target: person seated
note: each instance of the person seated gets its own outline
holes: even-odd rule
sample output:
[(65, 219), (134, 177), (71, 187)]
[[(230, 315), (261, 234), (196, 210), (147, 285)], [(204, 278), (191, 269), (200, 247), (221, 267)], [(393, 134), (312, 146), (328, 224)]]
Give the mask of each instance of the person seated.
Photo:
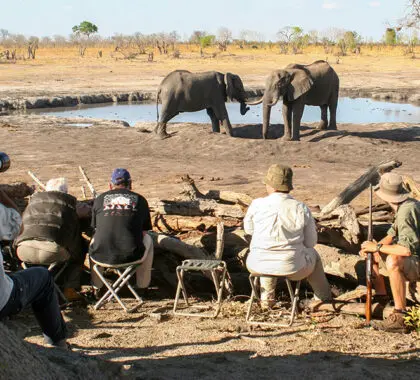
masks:
[[(40, 267), (34, 267), (14, 273), (6, 275), (3, 264), (3, 255), (0, 248), (0, 320), (16, 314), (28, 306), (31, 306), (37, 320), (42, 330), (44, 336), (44, 340), (47, 345), (55, 346), (67, 349), (66, 336), (66, 326), (60, 310), (57, 295), (55, 289), (54, 281), (47, 269)], [(22, 220), (16, 205), (7, 195), (4, 191), (0, 190), (0, 240), (4, 240), (11, 241), (17, 236), (21, 227)]]
[[(296, 200), (288, 193), (293, 189), (292, 182), (293, 173), (291, 168), (283, 165), (273, 164), (268, 170), (263, 182), (266, 188), (267, 196), (253, 200), (244, 219), (244, 229), (247, 234), (252, 236), (249, 253), (246, 263), (248, 269), (251, 273), (278, 276), (284, 276), (294, 281), (307, 279), (313, 290), (316, 298), (326, 302), (332, 299), (330, 287), (324, 272), (320, 256), (313, 247), (317, 242), (317, 232), (315, 222), (308, 207), (303, 203)], [(270, 277), (261, 277), (261, 305), (265, 308), (271, 308), (275, 303), (275, 292), (277, 279)]]
[(63, 280), (64, 294), (69, 301), (80, 300), (81, 296), (77, 292), (80, 288), (81, 275), (84, 256), (81, 245), (81, 236), (79, 228), (79, 221), (77, 211), (76, 198), (69, 194), (66, 178), (56, 178), (48, 181), (46, 185), (46, 191), (36, 193), (31, 197), (30, 201), (23, 214), (23, 230), (16, 240), (18, 258), (26, 264), (47, 265), (58, 262), (65, 262), (69, 263), (61, 276)]
[(362, 243), (361, 256), (365, 258), (368, 252), (374, 253), (373, 274), (374, 272), (373, 284), (376, 292), (375, 297), (378, 302), (386, 303), (387, 295), (384, 278), (379, 272), (379, 263), (384, 259), (389, 278), (394, 304), (394, 310), (385, 321), (373, 323), (376, 329), (392, 332), (407, 332), (407, 327), (404, 322), (404, 317), (406, 313), (406, 280), (413, 284), (420, 280), (420, 202), (410, 197), (408, 192), (404, 189), (402, 177), (395, 173), (385, 173), (381, 178), (379, 186), (374, 189), (377, 196), (390, 205), (395, 213), (395, 221), (385, 237), (380, 241), (366, 241)]
[[(95, 230), (89, 249), (90, 256), (96, 261), (107, 264), (123, 264), (145, 259), (136, 272), (136, 281), (140, 294), (144, 293), (150, 283), (153, 258), (153, 240), (146, 232), (152, 228), (149, 206), (144, 197), (132, 191), (132, 183), (130, 174), (126, 169), (116, 168), (111, 175), (110, 190), (100, 195), (95, 199), (92, 211), (92, 220), (91, 227)], [(91, 271), (92, 281), (97, 297), (103, 284), (95, 272)]]

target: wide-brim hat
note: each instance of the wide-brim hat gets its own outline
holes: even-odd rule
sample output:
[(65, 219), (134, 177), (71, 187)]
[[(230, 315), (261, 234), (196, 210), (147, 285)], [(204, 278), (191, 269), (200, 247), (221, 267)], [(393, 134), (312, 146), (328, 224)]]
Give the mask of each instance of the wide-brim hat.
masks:
[(270, 186), (277, 191), (283, 191), (287, 192), (292, 190), (293, 188), (292, 182), (293, 172), (291, 168), (285, 165), (273, 164), (269, 168), (267, 173), (263, 181), (263, 183)]
[(405, 201), (409, 196), (409, 192), (404, 188), (403, 184), (403, 180), (401, 176), (395, 173), (386, 173), (381, 176), (379, 185), (376, 186), (374, 190), (376, 195), (380, 197), (384, 201), (392, 203), (400, 203)]

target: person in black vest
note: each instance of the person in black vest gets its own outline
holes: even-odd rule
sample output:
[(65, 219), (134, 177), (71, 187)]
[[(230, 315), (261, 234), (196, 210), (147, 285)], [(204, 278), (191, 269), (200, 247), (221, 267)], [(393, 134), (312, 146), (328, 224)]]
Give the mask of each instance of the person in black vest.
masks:
[[(132, 191), (132, 183), (130, 174), (126, 169), (118, 168), (113, 171), (111, 178), (110, 190), (100, 195), (95, 199), (92, 211), (92, 218), (91, 227), (95, 230), (90, 247), (89, 252), (93, 260), (107, 264), (122, 264), (137, 261), (144, 257), (144, 261), (136, 271), (137, 288), (144, 291), (150, 285), (153, 256), (153, 242), (147, 231), (152, 229), (149, 206), (144, 197)], [(92, 271), (92, 282), (97, 294), (103, 285), (97, 275)]]
[(80, 280), (84, 258), (81, 245), (81, 236), (77, 211), (76, 198), (67, 193), (68, 189), (66, 178), (57, 178), (48, 181), (45, 192), (36, 193), (32, 196), (28, 205), (23, 214), (23, 230), (16, 240), (17, 248), (17, 255), (20, 260), (28, 264), (43, 265), (49, 265), (55, 262), (64, 262), (68, 261), (68, 265), (62, 275), (63, 280), (64, 294), (69, 301), (82, 299), (78, 292), (80, 285)]

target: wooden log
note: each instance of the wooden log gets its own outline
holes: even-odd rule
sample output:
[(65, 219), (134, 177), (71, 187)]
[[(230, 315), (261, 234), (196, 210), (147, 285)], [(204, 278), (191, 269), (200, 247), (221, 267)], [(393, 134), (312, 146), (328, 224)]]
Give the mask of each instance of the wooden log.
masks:
[(34, 188), (30, 186), (23, 182), (15, 182), (17, 183), (7, 184), (0, 184), (0, 190), (4, 191), (10, 198), (15, 199), (19, 199), (24, 198), (33, 194), (34, 192)]
[(384, 162), (376, 166), (369, 169), (361, 176), (355, 181), (348, 186), (336, 197), (324, 207), (321, 211), (321, 217), (329, 214), (340, 205), (349, 203), (358, 195), (369, 186), (369, 184), (375, 185), (379, 183), (380, 177), (383, 174), (392, 170), (397, 167), (401, 166), (401, 162), (395, 160), (391, 160), (393, 161)]
[(416, 199), (419, 200), (420, 200), (420, 185), (416, 183), (412, 177), (407, 175), (403, 176), (403, 181), (408, 191), (410, 191), (411, 195), (411, 197)]
[(175, 254), (184, 259), (210, 259), (211, 257), (208, 253), (201, 248), (196, 246), (185, 243), (178, 239), (163, 234), (152, 232), (148, 232), (152, 238), (154, 243), (154, 247), (169, 251)]
[[(217, 222), (219, 218), (211, 216), (206, 216), (188, 217), (176, 215), (172, 215), (152, 214), (152, 224), (155, 229), (161, 232), (179, 232), (195, 230), (202, 231), (215, 230), (217, 227)], [(232, 227), (242, 225), (242, 220), (235, 218), (224, 218), (223, 221), (226, 227)]]
[(220, 217), (243, 218), (245, 214), (243, 209), (238, 205), (219, 204), (214, 200), (200, 199), (189, 201), (152, 200), (149, 200), (149, 206), (152, 212), (167, 215), (167, 214), (193, 217), (194, 216), (213, 216)]
[(249, 206), (253, 199), (253, 198), (248, 195), (244, 193), (239, 193), (231, 191), (229, 191), (209, 190), (205, 195), (206, 198), (210, 198), (212, 199), (225, 201), (235, 203), (237, 203), (245, 207)]
[(220, 220), (217, 224), (216, 243), (215, 258), (219, 260), (221, 260), (223, 256), (224, 246), (224, 226), (223, 221)]
[[(365, 304), (361, 303), (341, 301), (335, 301), (332, 303), (321, 303), (323, 302), (314, 303), (311, 307), (311, 312), (327, 311), (336, 313), (347, 314), (352, 315), (365, 316)], [(372, 316), (378, 319), (383, 319), (384, 314), (388, 315), (393, 311), (393, 307), (384, 307), (378, 303), (372, 304)]]
[(84, 169), (80, 166), (79, 165), (79, 170), (82, 175), (83, 178), (92, 194), (92, 195), (95, 199), (97, 195), (97, 193), (93, 185), (87, 175)]
[(322, 244), (318, 244), (314, 247), (321, 257), (325, 273), (334, 276), (339, 277), (343, 279), (348, 280), (354, 283), (359, 283), (360, 264), (358, 263), (363, 263), (363, 259), (359, 256), (354, 254), (350, 254), (346, 253), (341, 250), (334, 247), (329, 246)]
[(45, 191), (46, 189), (46, 185), (39, 180), (33, 172), (29, 171), (27, 172), (30, 177), (36, 182), (41, 189)]

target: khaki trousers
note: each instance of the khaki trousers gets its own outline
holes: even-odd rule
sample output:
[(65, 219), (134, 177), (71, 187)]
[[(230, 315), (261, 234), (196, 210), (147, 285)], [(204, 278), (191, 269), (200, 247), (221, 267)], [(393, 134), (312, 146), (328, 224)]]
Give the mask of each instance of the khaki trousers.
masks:
[[(145, 247), (144, 259), (141, 265), (137, 268), (136, 273), (136, 284), (138, 288), (146, 288), (149, 286), (151, 279), (151, 273), (154, 253), (153, 248), (153, 240), (147, 233), (143, 238), (143, 243)], [(104, 285), (96, 273), (91, 269), (91, 281), (94, 288), (99, 289)], [(103, 272), (103, 268), (97, 268), (102, 272)]]
[[(302, 269), (295, 273), (286, 276), (284, 276), (293, 281), (298, 281), (306, 278), (314, 292), (315, 298), (324, 301), (328, 301), (332, 299), (331, 290), (324, 271), (323, 268), (321, 258), (314, 248), (305, 248), (305, 256), (306, 264)], [(271, 301), (275, 299), (275, 293), (277, 281), (277, 278), (273, 277), (260, 277), (261, 293), (261, 299), (264, 301)]]

